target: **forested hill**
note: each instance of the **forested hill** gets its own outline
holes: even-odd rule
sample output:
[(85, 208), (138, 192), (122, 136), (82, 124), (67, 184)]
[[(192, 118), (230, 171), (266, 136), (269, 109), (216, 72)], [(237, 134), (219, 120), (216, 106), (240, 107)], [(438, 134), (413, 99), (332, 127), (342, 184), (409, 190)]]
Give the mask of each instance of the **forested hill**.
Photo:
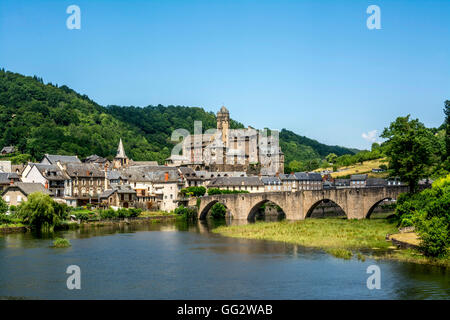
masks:
[[(85, 95), (79, 94), (66, 86), (58, 86), (50, 83), (46, 84), (38, 77), (28, 77), (15, 73), (2, 70), (0, 72), (0, 146), (15, 145), (21, 153), (30, 155), (32, 160), (40, 160), (44, 153), (57, 154), (75, 154), (82, 158), (92, 154), (108, 157), (114, 157), (119, 139), (123, 139), (127, 154), (135, 160), (156, 160), (162, 164), (170, 154), (173, 144), (170, 140), (172, 131), (178, 128), (184, 128), (192, 132), (194, 120), (202, 121), (204, 130), (216, 126), (215, 114), (199, 108), (176, 106), (149, 106), (144, 108), (111, 106), (107, 107), (100, 106)], [(286, 130), (280, 133), (280, 143), (286, 157), (286, 162), (294, 160), (305, 161), (323, 158), (330, 152), (338, 155), (355, 153), (355, 150), (334, 146), (328, 146)], [(242, 128), (243, 124), (232, 120), (232, 128)]]

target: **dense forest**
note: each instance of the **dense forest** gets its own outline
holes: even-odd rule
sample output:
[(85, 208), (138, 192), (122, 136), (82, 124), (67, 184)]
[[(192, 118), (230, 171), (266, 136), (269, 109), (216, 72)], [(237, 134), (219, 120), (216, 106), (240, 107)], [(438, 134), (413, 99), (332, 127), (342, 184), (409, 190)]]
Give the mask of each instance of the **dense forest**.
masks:
[[(170, 141), (172, 130), (183, 127), (193, 133), (194, 120), (202, 121), (204, 130), (216, 127), (216, 117), (214, 113), (205, 111), (201, 108), (178, 106), (153, 106), (141, 107), (102, 106), (91, 100), (88, 96), (79, 94), (65, 85), (60, 86), (45, 82), (39, 77), (30, 77), (2, 70), (0, 72), (0, 147), (14, 145), (21, 155), (15, 161), (40, 160), (44, 153), (57, 154), (76, 154), (81, 158), (94, 154), (110, 158), (115, 155), (119, 138), (122, 138), (129, 157), (135, 160), (155, 160), (162, 164), (169, 155), (174, 143)], [(283, 129), (280, 134), (280, 143), (288, 164), (291, 160), (302, 161), (320, 160), (330, 153), (334, 153), (339, 156), (346, 154), (354, 154), (356, 150), (335, 146), (328, 146)], [(232, 119), (231, 128), (242, 128), (244, 125)]]

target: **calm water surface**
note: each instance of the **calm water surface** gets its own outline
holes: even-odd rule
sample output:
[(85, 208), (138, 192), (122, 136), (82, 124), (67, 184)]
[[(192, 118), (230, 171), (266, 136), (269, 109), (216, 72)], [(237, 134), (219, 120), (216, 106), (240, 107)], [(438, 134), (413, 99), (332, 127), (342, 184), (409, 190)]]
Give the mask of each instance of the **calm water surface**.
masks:
[[(232, 239), (209, 233), (210, 228), (206, 223), (191, 224), (171, 223), (102, 227), (85, 230), (65, 231), (54, 235), (70, 239), (73, 247), (62, 249), (51, 248), (52, 238), (39, 238), (29, 233), (23, 234), (0, 235), (0, 298), (67, 299), (378, 299), (450, 299), (450, 272), (440, 268), (389, 261), (375, 261), (368, 259), (364, 262), (353, 259), (349, 261), (335, 258), (321, 251), (307, 249), (299, 246), (265, 241)], [(78, 265), (81, 269), (81, 290), (67, 290), (65, 269), (70, 265)], [(381, 269), (381, 290), (369, 290), (366, 286), (367, 277), (366, 268), (372, 264), (377, 264)]]

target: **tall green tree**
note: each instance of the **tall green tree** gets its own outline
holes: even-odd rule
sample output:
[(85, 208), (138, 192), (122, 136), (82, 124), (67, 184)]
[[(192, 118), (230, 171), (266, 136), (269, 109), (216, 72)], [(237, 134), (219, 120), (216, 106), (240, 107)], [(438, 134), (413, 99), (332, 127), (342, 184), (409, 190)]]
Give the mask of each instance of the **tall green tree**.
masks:
[(0, 199), (0, 215), (3, 214), (5, 214), (7, 212), (8, 208), (8, 206), (6, 202), (1, 198)]
[(389, 165), (393, 175), (397, 176), (405, 182), (407, 182), (412, 193), (416, 192), (419, 180), (428, 176), (429, 172), (428, 168), (432, 165), (433, 153), (433, 146), (436, 142), (436, 139), (429, 129), (426, 128), (418, 119), (410, 120), (410, 115), (403, 117), (399, 117), (386, 128), (384, 130), (381, 136), (387, 140), (385, 144), (385, 152), (389, 159)]
[(446, 147), (446, 159), (443, 160), (445, 161), (449, 161), (450, 157), (450, 100), (446, 100), (445, 103), (444, 112), (446, 116), (445, 121), (446, 139), (445, 137)]
[(60, 214), (62, 213), (57, 210), (55, 212), (55, 203), (49, 196), (42, 193), (37, 192), (29, 195), (27, 201), (22, 203), (18, 208), (18, 216), (22, 218), (24, 222), (30, 225), (33, 229), (40, 230), (51, 230), (60, 220)]
[(334, 164), (338, 157), (335, 153), (331, 153), (326, 156), (326, 160), (329, 164), (330, 163)]

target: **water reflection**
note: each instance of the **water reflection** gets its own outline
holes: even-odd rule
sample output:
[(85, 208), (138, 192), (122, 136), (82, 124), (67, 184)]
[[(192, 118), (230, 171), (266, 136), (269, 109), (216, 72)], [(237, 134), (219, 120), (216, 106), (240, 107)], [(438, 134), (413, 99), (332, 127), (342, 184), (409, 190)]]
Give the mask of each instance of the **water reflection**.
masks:
[[(82, 298), (87, 299), (240, 299), (411, 299), (450, 298), (449, 272), (444, 269), (391, 261), (375, 261), (368, 259), (364, 262), (353, 259), (348, 261), (335, 258), (321, 251), (278, 242), (229, 238), (209, 232), (215, 227), (226, 224), (247, 224), (246, 220), (219, 221), (209, 220), (189, 223), (183, 221), (121, 225), (110, 225), (63, 231), (47, 235), (25, 234), (9, 234), (0, 236), (0, 297), (14, 297), (60, 299)], [(65, 268), (71, 264), (77, 264), (82, 268), (83, 280), (83, 289), (78, 292), (70, 291), (65, 288), (66, 275)], [(366, 268), (372, 264), (380, 265), (382, 273), (382, 290), (368, 290), (365, 285), (367, 277)], [(72, 247), (65, 249), (50, 249), (52, 238), (57, 236), (70, 239)]]

